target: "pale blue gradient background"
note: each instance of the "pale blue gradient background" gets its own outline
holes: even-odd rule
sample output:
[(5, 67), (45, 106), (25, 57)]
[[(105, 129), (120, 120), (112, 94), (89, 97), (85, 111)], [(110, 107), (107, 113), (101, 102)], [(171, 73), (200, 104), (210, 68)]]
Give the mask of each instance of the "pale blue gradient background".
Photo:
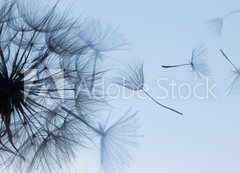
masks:
[[(144, 61), (145, 78), (151, 94), (156, 97), (162, 94), (156, 83), (159, 78), (165, 77), (170, 80), (174, 79), (178, 83), (188, 83), (193, 86), (199, 82), (193, 79), (187, 68), (171, 70), (162, 69), (161, 65), (185, 62), (191, 54), (192, 47), (199, 43), (207, 43), (209, 50), (207, 60), (213, 74), (209, 82), (218, 84), (215, 90), (218, 99), (213, 98), (198, 100), (192, 96), (189, 100), (169, 98), (160, 101), (183, 112), (184, 116), (180, 116), (159, 107), (148, 99), (139, 99), (135, 97), (130, 100), (118, 99), (113, 103), (117, 108), (116, 113), (125, 111), (132, 104), (135, 110), (140, 110), (139, 114), (142, 126), (141, 132), (144, 136), (139, 142), (139, 147), (131, 150), (134, 159), (129, 169), (123, 169), (123, 173), (240, 173), (240, 113), (240, 101), (239, 97), (228, 96), (225, 91), (230, 81), (225, 79), (231, 75), (232, 68), (219, 52), (219, 48), (223, 48), (233, 59), (236, 64), (240, 66), (240, 14), (234, 16), (225, 21), (222, 39), (217, 39), (209, 33), (206, 24), (206, 20), (223, 16), (229, 12), (240, 8), (240, 0), (171, 0), (167, 1), (155, 0), (89, 0), (71, 0), (62, 2), (63, 8), (71, 6), (71, 12), (74, 16), (91, 17), (98, 19), (104, 24), (110, 24), (114, 26), (119, 26), (119, 30), (129, 43), (124, 51), (114, 53), (112, 59), (127, 63), (139, 59)], [(81, 151), (77, 160), (79, 164), (77, 170), (84, 173), (97, 173), (100, 169), (97, 151)]]
[[(193, 97), (186, 100), (178, 99), (174, 100), (170, 98), (160, 101), (184, 112), (184, 116), (182, 117), (161, 108), (160, 108), (148, 99), (141, 100), (136, 97), (130, 100), (126, 100), (120, 99), (114, 103), (119, 110), (124, 111), (129, 105), (133, 105), (135, 109), (139, 109), (142, 126), (141, 132), (145, 135), (139, 142), (140, 144), (137, 149), (132, 150), (134, 160), (131, 164), (131, 168), (121, 171), (125, 173), (225, 173), (229, 172), (234, 173), (240, 173), (240, 116), (238, 112), (240, 111), (240, 101), (239, 97), (232, 97), (224, 93), (230, 81), (225, 79), (231, 75), (232, 68), (218, 51), (221, 47), (233, 58), (234, 62), (240, 66), (240, 13), (234, 16), (225, 21), (222, 39), (216, 39), (213, 35), (209, 34), (206, 24), (206, 20), (217, 17), (223, 16), (229, 12), (240, 8), (240, 1), (236, 0), (203, 0), (199, 1), (189, 0), (171, 0), (167, 1), (155, 0), (142, 1), (132, 0), (123, 0), (119, 1), (107, 0), (90, 0), (86, 1), (78, 0), (72, 0), (65, 4), (72, 4), (72, 12), (77, 16), (98, 18), (104, 24), (111, 24), (114, 26), (119, 26), (119, 32), (122, 33), (130, 44), (126, 47), (130, 50), (115, 53), (112, 58), (124, 62), (131, 62), (138, 59), (144, 60), (144, 66), (146, 82), (151, 89), (150, 92), (153, 96), (161, 95), (161, 92), (156, 84), (157, 79), (163, 77), (176, 80), (177, 84), (186, 82), (194, 86), (198, 81), (191, 78), (188, 69), (164, 70), (159, 65), (185, 62), (190, 55), (192, 47), (199, 43), (207, 43), (209, 50), (207, 60), (213, 74), (213, 76), (209, 83), (217, 83), (215, 92), (219, 99), (210, 98), (203, 100), (198, 100)], [(99, 171), (98, 161), (95, 154), (87, 155), (92, 152), (85, 152), (86, 158), (81, 157), (79, 160), (79, 166), (84, 173), (94, 173)]]

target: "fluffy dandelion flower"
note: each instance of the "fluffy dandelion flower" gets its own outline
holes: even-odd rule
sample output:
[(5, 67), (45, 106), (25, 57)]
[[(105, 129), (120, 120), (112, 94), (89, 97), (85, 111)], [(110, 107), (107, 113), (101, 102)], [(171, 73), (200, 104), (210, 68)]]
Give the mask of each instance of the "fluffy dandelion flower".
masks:
[[(89, 128), (96, 129), (91, 123), (94, 112), (98, 110), (97, 106), (104, 103), (104, 100), (97, 97), (96, 93), (86, 92), (91, 82), (99, 80), (99, 76), (105, 71), (91, 70), (96, 67), (93, 59), (89, 55), (94, 45), (99, 52), (104, 51), (110, 51), (111, 47), (100, 46), (100, 41), (95, 41), (105, 39), (113, 41), (112, 33), (107, 31), (99, 39), (99, 35), (86, 40), (90, 26), (86, 28), (82, 26), (77, 25), (77, 21), (68, 18), (66, 11), (61, 14), (57, 13), (58, 3), (50, 7), (39, 8), (34, 0), (25, 5), (18, 0), (1, 2), (0, 13), (0, 112), (1, 116), (0, 121), (0, 160), (4, 168), (13, 167), (15, 164), (18, 172), (34, 172), (37, 170), (40, 172), (53, 172), (70, 164), (75, 155), (78, 146), (87, 147), (86, 141), (90, 141)], [(86, 81), (87, 85), (80, 85), (82, 81)]]

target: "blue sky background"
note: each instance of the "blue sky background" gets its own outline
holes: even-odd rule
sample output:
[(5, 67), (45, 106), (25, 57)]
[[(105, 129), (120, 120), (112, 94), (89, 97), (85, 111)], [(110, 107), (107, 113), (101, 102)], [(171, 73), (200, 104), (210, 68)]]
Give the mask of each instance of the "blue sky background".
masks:
[[(231, 75), (232, 68), (219, 52), (219, 48), (224, 49), (237, 65), (240, 66), (240, 13), (233, 16), (224, 21), (224, 25), (222, 38), (217, 38), (210, 33), (205, 21), (209, 19), (223, 16), (231, 11), (240, 9), (240, 0), (203, 0), (199, 1), (189, 0), (171, 0), (167, 1), (155, 0), (142, 1), (132, 0), (123, 0), (119, 1), (109, 0), (70, 0), (61, 2), (62, 8), (71, 7), (71, 14), (75, 16), (90, 17), (100, 20), (104, 26), (108, 24), (119, 27), (119, 31), (129, 43), (125, 50), (112, 53), (110, 58), (118, 63), (130, 63), (139, 59), (144, 61), (144, 67), (146, 83), (149, 87), (149, 92), (155, 97), (162, 94), (156, 83), (158, 79), (164, 77), (169, 80), (163, 83), (164, 87), (172, 80), (179, 84), (186, 83), (193, 86), (200, 82), (192, 78), (188, 68), (174, 69), (170, 70), (161, 68), (162, 63), (167, 65), (184, 62), (190, 58), (192, 48), (199, 43), (205, 43), (209, 50), (206, 58), (213, 76), (209, 81), (210, 85), (217, 84), (214, 92), (218, 98), (211, 97), (200, 101), (193, 96), (188, 99), (174, 99), (170, 97), (159, 101), (183, 112), (185, 116), (180, 116), (155, 105), (151, 100), (134, 97), (130, 100), (118, 99), (112, 103), (116, 108), (113, 114), (122, 114), (131, 104), (135, 110), (140, 110), (139, 116), (142, 125), (141, 133), (145, 136), (139, 140), (139, 147), (130, 151), (134, 159), (129, 169), (125, 169), (121, 172), (128, 173), (228, 173), (240, 173), (240, 135), (239, 96), (229, 96), (225, 91), (231, 80), (226, 79)], [(95, 150), (84, 150), (79, 152), (79, 157), (76, 158), (78, 165), (75, 170), (70, 168), (71, 172), (95, 173), (100, 171), (99, 159)]]
[[(203, 0), (199, 1), (187, 0), (171, 0), (167, 1), (155, 0), (142, 1), (132, 0), (123, 0), (119, 1), (107, 0), (90, 0), (86, 1), (78, 0), (71, 0), (66, 3), (67, 6), (72, 6), (72, 13), (77, 16), (88, 17), (92, 17), (100, 20), (104, 24), (110, 24), (113, 26), (119, 26), (119, 32), (123, 34), (129, 44), (126, 46), (128, 50), (117, 52), (111, 58), (124, 63), (133, 61), (140, 59), (144, 61), (144, 66), (146, 82), (150, 89), (150, 93), (155, 97), (161, 95), (161, 91), (156, 84), (157, 79), (165, 77), (179, 84), (188, 83), (193, 86), (200, 82), (193, 79), (187, 68), (167, 70), (160, 67), (163, 64), (171, 64), (184, 62), (190, 58), (192, 47), (199, 43), (205, 43), (209, 50), (206, 59), (212, 72), (213, 76), (210, 80), (210, 84), (216, 84), (216, 88), (214, 91), (218, 97), (217, 99), (210, 97), (209, 99), (199, 100), (192, 96), (190, 99), (174, 99), (170, 98), (163, 100), (158, 100), (183, 112), (184, 116), (182, 117), (159, 107), (148, 99), (141, 100), (136, 97), (130, 100), (117, 99), (114, 103), (117, 108), (116, 113), (120, 113), (127, 109), (132, 104), (136, 110), (140, 110), (139, 114), (142, 126), (141, 132), (144, 136), (139, 142), (139, 147), (132, 150), (134, 160), (129, 169), (125, 169), (121, 172), (128, 173), (204, 173), (224, 173), (228, 172), (235, 173), (240, 173), (240, 134), (239, 97), (235, 96), (229, 96), (225, 91), (231, 80), (226, 79), (231, 75), (232, 68), (219, 52), (219, 48), (223, 48), (233, 60), (236, 65), (240, 66), (240, 13), (233, 16), (224, 21), (224, 25), (222, 38), (218, 39), (211, 34), (206, 24), (206, 20), (223, 16), (231, 11), (240, 9), (240, 2), (237, 0)], [(79, 163), (79, 169), (85, 173), (94, 173), (99, 171), (98, 159), (93, 151), (83, 151), (78, 159)], [(163, 85), (167, 86), (167, 82)]]

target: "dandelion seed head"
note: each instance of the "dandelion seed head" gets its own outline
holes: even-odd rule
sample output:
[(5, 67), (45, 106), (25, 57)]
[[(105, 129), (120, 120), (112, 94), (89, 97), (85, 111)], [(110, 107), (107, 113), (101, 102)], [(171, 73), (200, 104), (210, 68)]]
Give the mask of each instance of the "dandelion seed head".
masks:
[[(116, 29), (109, 26), (104, 30), (100, 23), (92, 20), (79, 25), (76, 20), (67, 16), (69, 11), (59, 12), (59, 1), (52, 5), (45, 1), (33, 0), (26, 3), (19, 0), (9, 1), (5, 0), (0, 7), (0, 123), (0, 163), (3, 169), (15, 168), (16, 172), (57, 172), (61, 169), (71, 164), (79, 148), (87, 148), (92, 141), (91, 130), (100, 136), (101, 162), (104, 169), (108, 172), (128, 166), (131, 157), (128, 151), (128, 146), (134, 146), (138, 127), (136, 113), (129, 115), (130, 110), (121, 118), (110, 126), (100, 124), (96, 126), (96, 114), (108, 105), (105, 100), (104, 94), (96, 87), (90, 90), (92, 84), (98, 82), (106, 71), (96, 63), (96, 58), (102, 58), (107, 52), (120, 49), (124, 44)], [(143, 89), (144, 82), (143, 63), (132, 66), (126, 66), (124, 86), (133, 90)]]
[[(96, 97), (91, 99), (82, 87), (78, 88), (79, 82), (86, 79), (90, 80), (92, 73), (89, 69), (92, 64), (89, 55), (86, 53), (92, 48), (81, 39), (82, 32), (82, 28), (76, 29), (75, 25), (76, 21), (70, 20), (65, 12), (59, 14), (57, 11), (58, 4), (44, 8), (37, 7), (35, 0), (26, 5), (20, 1), (4, 1), (0, 9), (1, 12), (0, 17), (0, 112), (1, 116), (0, 133), (0, 139), (1, 161), (4, 168), (12, 167), (16, 164), (16, 171), (23, 172), (50, 172), (55, 171), (71, 163), (74, 157), (77, 146), (86, 147), (85, 143), (85, 139), (89, 139), (88, 131), (86, 126), (91, 122), (90, 114), (94, 114), (95, 109), (90, 108), (105, 100), (97, 101)], [(100, 78), (96, 77), (96, 81)]]

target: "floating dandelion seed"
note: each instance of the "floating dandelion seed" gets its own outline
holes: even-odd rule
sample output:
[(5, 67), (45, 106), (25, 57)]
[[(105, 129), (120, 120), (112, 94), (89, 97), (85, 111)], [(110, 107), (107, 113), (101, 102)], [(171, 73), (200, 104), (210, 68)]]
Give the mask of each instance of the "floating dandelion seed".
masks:
[(234, 11), (233, 11), (225, 15), (225, 16), (212, 19), (208, 20), (207, 23), (209, 26), (212, 34), (213, 33), (217, 35), (215, 36), (221, 37), (224, 24), (224, 20), (225, 20), (232, 15), (240, 12), (240, 10), (236, 10)]
[(136, 133), (139, 128), (138, 120), (137, 116), (137, 112), (131, 113), (131, 107), (122, 117), (110, 126), (108, 126), (108, 124), (109, 116), (105, 123), (99, 123), (99, 125), (97, 131), (95, 131), (100, 137), (100, 141), (101, 163), (103, 169), (104, 169), (106, 173), (110, 173), (115, 172), (115, 168), (120, 170), (129, 166), (129, 161), (133, 160), (128, 150), (129, 147), (136, 147), (137, 144), (136, 139), (140, 137), (142, 137)]
[(139, 128), (137, 114), (137, 112), (130, 114), (131, 108), (118, 120), (110, 126), (108, 126), (109, 115), (107, 119), (104, 123), (98, 123), (97, 128), (91, 125), (81, 117), (76, 114), (67, 108), (62, 106), (62, 110), (76, 118), (82, 122), (88, 128), (95, 134), (100, 137), (101, 166), (106, 173), (113, 173), (117, 169), (121, 169), (125, 168), (129, 166), (129, 162), (132, 158), (128, 150), (129, 147), (133, 147), (137, 145), (136, 138), (142, 137), (136, 133)]
[(223, 28), (223, 20), (225, 19), (221, 18), (213, 18), (215, 19), (211, 19), (207, 21), (207, 23), (211, 31), (210, 32), (215, 34), (217, 37), (221, 37)]
[(240, 88), (239, 90), (240, 82), (240, 69), (235, 66), (234, 64), (228, 57), (222, 49), (220, 49), (220, 51), (225, 58), (233, 67), (234, 68), (232, 78), (234, 78), (231, 84), (228, 89), (229, 91), (229, 93), (234, 94), (240, 94)]
[(206, 54), (206, 50), (208, 50), (202, 45), (200, 45), (193, 49), (192, 52), (190, 62), (182, 64), (177, 65), (165, 66), (167, 65), (162, 65), (163, 68), (173, 68), (189, 66), (191, 69), (192, 74), (193, 72), (193, 77), (195, 77), (202, 80), (203, 76), (209, 76), (211, 75), (208, 67), (206, 63), (205, 62), (204, 58)]
[(162, 104), (155, 100), (144, 88), (144, 79), (143, 64), (141, 61), (140, 63), (133, 65), (125, 65), (125, 67), (122, 71), (122, 78), (116, 78), (116, 80), (115, 82), (119, 85), (123, 86), (131, 90), (138, 91), (142, 91), (152, 100), (160, 106), (167, 109), (179, 114), (182, 115), (182, 113), (176, 110)]

